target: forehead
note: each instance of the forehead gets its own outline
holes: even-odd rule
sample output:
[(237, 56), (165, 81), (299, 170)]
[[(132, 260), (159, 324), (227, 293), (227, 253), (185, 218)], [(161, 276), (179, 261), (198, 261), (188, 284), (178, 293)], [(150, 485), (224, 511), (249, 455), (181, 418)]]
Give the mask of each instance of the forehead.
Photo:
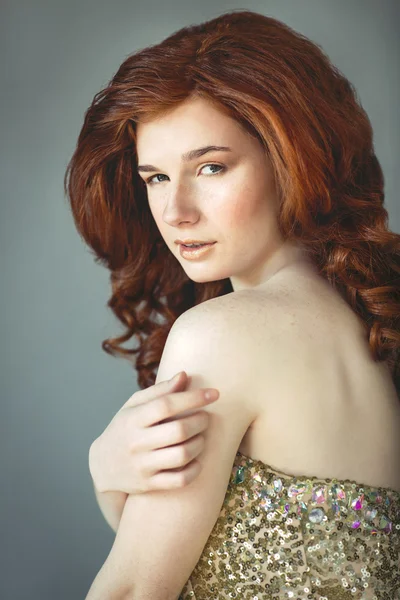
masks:
[(136, 133), (136, 143), (138, 155), (145, 159), (141, 154), (148, 151), (153, 153), (159, 148), (171, 148), (171, 142), (174, 148), (178, 146), (181, 152), (210, 142), (211, 133), (214, 143), (228, 145), (240, 142), (245, 135), (237, 121), (230, 117), (212, 103), (202, 98), (193, 98), (183, 102), (163, 116), (144, 123), (137, 122)]

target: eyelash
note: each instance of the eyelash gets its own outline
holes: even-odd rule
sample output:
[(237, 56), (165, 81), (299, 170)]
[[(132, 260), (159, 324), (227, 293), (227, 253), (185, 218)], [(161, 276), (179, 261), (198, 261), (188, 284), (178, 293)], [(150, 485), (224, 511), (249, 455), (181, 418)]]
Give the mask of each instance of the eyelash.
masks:
[[(212, 175), (216, 175), (220, 174), (226, 170), (226, 167), (216, 164), (212, 163), (208, 163), (210, 164), (203, 165), (202, 169), (208, 166), (213, 166), (219, 167), (220, 170), (215, 173)], [(158, 173), (145, 180), (146, 185), (155, 185), (155, 182), (152, 181), (154, 178), (162, 174)], [(160, 181), (156, 183), (161, 183)]]

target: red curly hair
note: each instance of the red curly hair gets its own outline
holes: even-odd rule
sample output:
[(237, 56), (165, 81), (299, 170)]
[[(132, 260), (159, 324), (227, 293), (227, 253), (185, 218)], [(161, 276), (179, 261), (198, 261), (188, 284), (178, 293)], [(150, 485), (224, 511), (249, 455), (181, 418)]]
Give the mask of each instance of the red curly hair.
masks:
[[(399, 394), (400, 302), (400, 235), (388, 229), (388, 213), (384, 206), (384, 177), (373, 147), (373, 133), (370, 120), (358, 101), (355, 88), (333, 64), (320, 47), (278, 20), (247, 10), (232, 10), (206, 22), (182, 28), (158, 44), (140, 50), (127, 58), (106, 87), (96, 94), (86, 113), (75, 150), (65, 173), (64, 184), (78, 232), (94, 253), (95, 262), (104, 264), (111, 272), (112, 295), (107, 304), (127, 329), (124, 335), (104, 340), (101, 347), (111, 355), (129, 357), (136, 354), (136, 367), (140, 389), (153, 385), (165, 342), (175, 320), (190, 307), (233, 291), (230, 279), (204, 283), (191, 281), (161, 238), (148, 206), (146, 187), (137, 172), (136, 125), (166, 113), (188, 98), (203, 97), (245, 127), (247, 131), (262, 143), (272, 163), (281, 202), (278, 223), (283, 238), (298, 241), (304, 246), (318, 271), (343, 297), (365, 325), (366, 335), (374, 361), (386, 360)], [(139, 345), (133, 349), (121, 348), (134, 335)]]

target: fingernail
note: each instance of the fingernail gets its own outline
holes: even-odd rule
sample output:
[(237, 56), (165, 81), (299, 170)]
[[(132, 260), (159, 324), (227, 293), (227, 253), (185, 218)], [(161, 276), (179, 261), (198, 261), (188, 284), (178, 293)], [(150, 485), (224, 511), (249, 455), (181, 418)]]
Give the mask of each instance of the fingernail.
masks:
[(211, 401), (215, 400), (219, 397), (219, 393), (218, 390), (214, 389), (209, 389), (205, 392), (205, 396), (206, 400)]

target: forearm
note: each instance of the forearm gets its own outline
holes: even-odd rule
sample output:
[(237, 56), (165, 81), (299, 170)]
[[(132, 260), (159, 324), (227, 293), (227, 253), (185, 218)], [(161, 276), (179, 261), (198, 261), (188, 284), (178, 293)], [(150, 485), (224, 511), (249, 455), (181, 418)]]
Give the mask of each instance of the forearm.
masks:
[(106, 561), (100, 570), (92, 584), (86, 597), (85, 600), (135, 600), (131, 586), (126, 586), (117, 581), (115, 572)]
[(181, 600), (181, 594), (173, 596), (162, 588), (154, 596), (154, 589), (150, 592), (145, 590), (139, 591), (140, 586), (130, 583), (121, 583), (124, 579), (119, 572), (117, 568), (113, 568), (106, 560), (92, 584), (85, 600), (153, 600), (157, 597), (157, 600)]
[(97, 501), (101, 511), (105, 519), (116, 534), (128, 494), (121, 491), (113, 491), (99, 492), (94, 485), (93, 485)]

